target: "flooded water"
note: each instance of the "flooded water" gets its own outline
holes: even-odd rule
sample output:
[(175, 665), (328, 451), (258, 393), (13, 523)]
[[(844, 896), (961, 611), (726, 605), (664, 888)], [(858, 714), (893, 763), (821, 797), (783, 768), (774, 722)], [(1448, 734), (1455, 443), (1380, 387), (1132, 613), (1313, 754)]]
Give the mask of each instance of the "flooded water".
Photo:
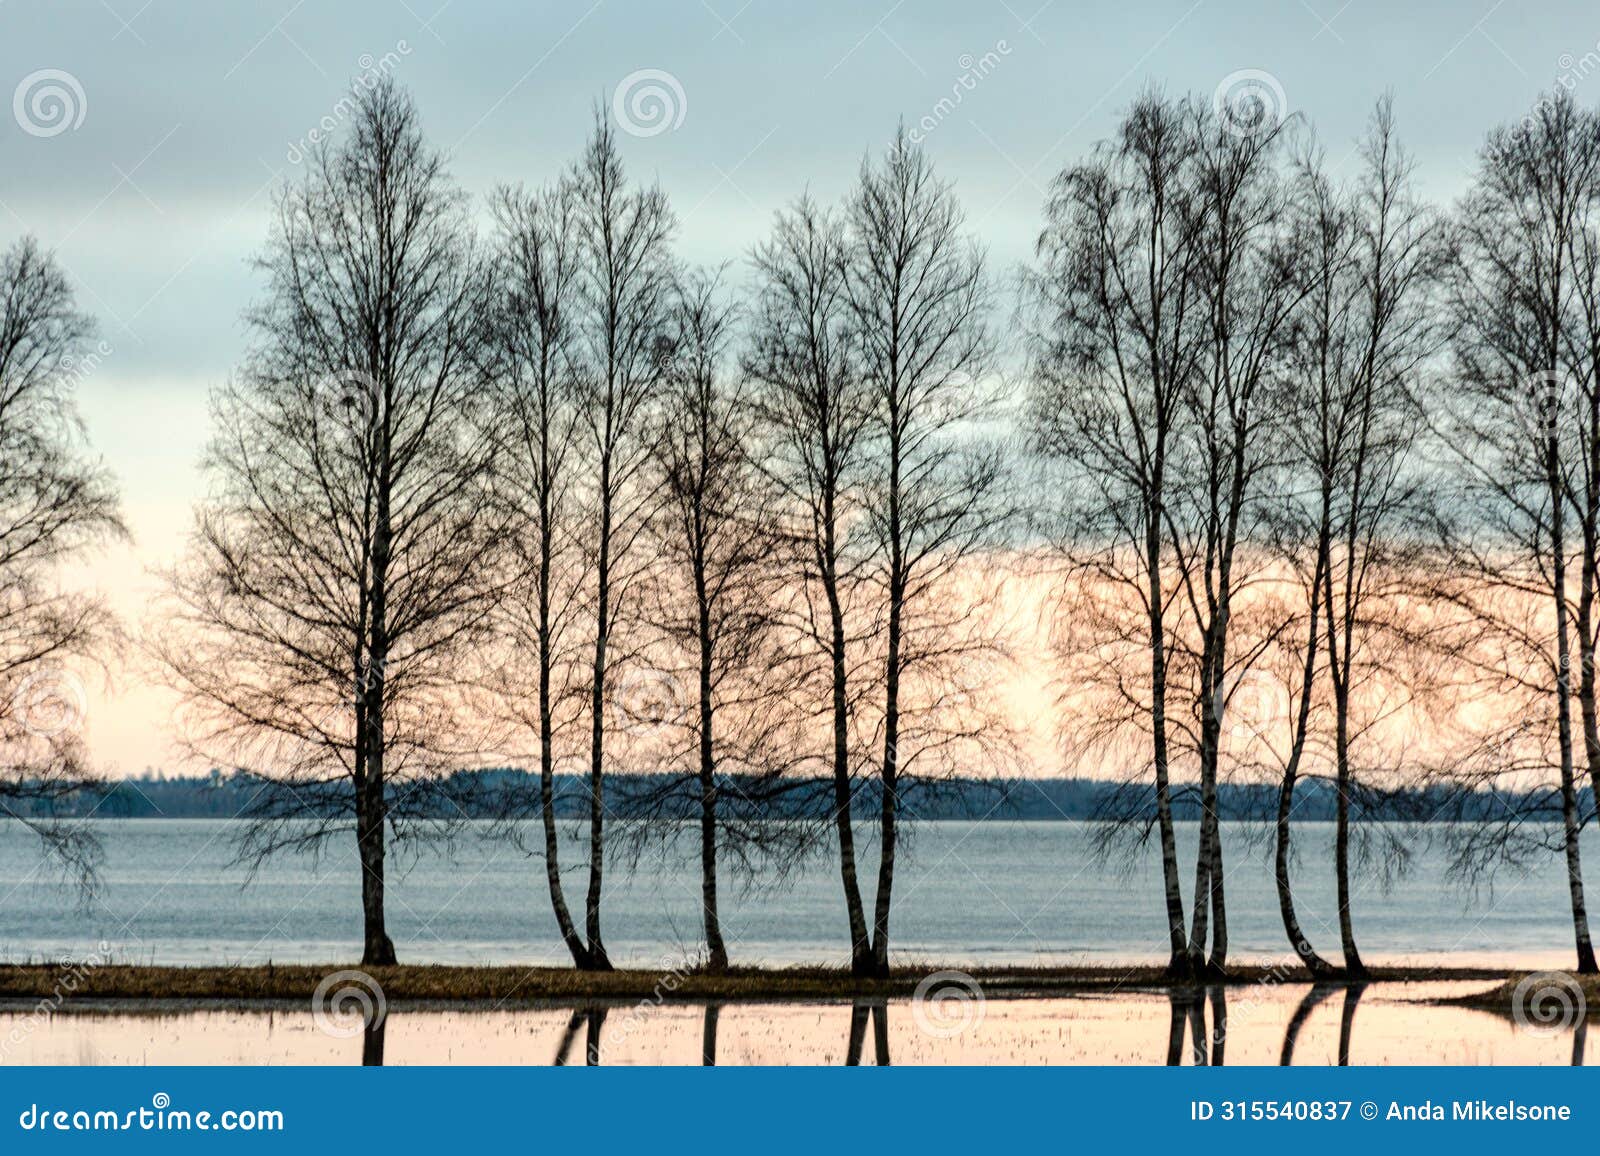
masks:
[(1222, 1064), (1245, 1065), (1544, 1064), (1600, 1063), (1600, 1047), (1570, 1028), (1545, 1035), (1490, 1013), (1423, 1002), (1483, 987), (1471, 983), (1407, 985), (1377, 983), (1360, 990), (1287, 984), (1216, 988), (1197, 997), (1156, 991), (1056, 998), (972, 1000), (933, 1011), (909, 999), (866, 1003), (614, 1004), (602, 1007), (467, 1011), (391, 1008), (377, 1030), (363, 1032), (361, 1021), (319, 1019), (303, 1006), (266, 1010), (140, 1012), (72, 1010), (43, 1018), (22, 1007), (0, 1008), (0, 1040), (19, 1032), (23, 1042), (0, 1061), (39, 1064), (543, 1065), (548, 1064), (738, 1065), (939, 1064)]
[[(358, 877), (352, 842), (332, 844), (323, 858), (278, 858), (252, 877), (232, 862), (239, 824), (214, 820), (112, 820), (94, 823), (105, 850), (102, 893), (85, 906), (40, 857), (38, 842), (16, 823), (0, 824), (0, 960), (25, 961), (81, 955), (104, 941), (117, 961), (164, 964), (354, 961), (360, 954)], [(897, 962), (953, 966), (1157, 962), (1166, 958), (1159, 864), (1152, 851), (1122, 869), (1092, 855), (1089, 826), (1077, 822), (929, 822), (916, 828), (897, 877), (893, 927)], [(1358, 874), (1351, 903), (1358, 936), (1368, 962), (1570, 967), (1572, 935), (1560, 858), (1552, 854), (1530, 874), (1504, 876), (1493, 889), (1465, 892), (1447, 877), (1444, 854), (1427, 842), (1432, 830), (1416, 833), (1411, 871), (1387, 888), (1376, 870)], [(388, 924), (403, 962), (564, 964), (540, 863), (478, 825), (449, 847), (391, 853)], [(748, 964), (843, 963), (847, 935), (836, 862), (823, 853), (781, 884), (729, 874), (724, 880), (724, 928), (735, 961)], [(647, 858), (635, 872), (614, 864), (604, 897), (604, 930), (613, 960), (645, 965), (693, 951), (699, 942), (698, 885), (692, 861)], [(1270, 845), (1242, 825), (1229, 824), (1226, 839), (1232, 959), (1281, 960), (1286, 950), (1274, 892)], [(1302, 923), (1324, 953), (1338, 950), (1328, 824), (1304, 824), (1297, 830), (1296, 889)], [(563, 848), (572, 902), (581, 902), (581, 825), (569, 823)], [(1590, 830), (1583, 849), (1600, 862), (1600, 831)], [(1192, 856), (1194, 825), (1179, 830), (1186, 863)]]

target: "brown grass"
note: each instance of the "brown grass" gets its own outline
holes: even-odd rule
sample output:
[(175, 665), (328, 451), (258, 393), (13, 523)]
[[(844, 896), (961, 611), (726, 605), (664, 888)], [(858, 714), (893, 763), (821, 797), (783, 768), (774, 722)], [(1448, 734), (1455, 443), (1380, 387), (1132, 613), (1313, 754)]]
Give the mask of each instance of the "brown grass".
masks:
[[(1529, 1015), (1536, 1023), (1541, 1012), (1554, 1013), (1557, 1019), (1564, 1018), (1562, 1004), (1554, 1000), (1546, 1002), (1535, 999), (1533, 1008), (1528, 1007), (1527, 994), (1519, 1001), (1518, 986), (1530, 974), (1562, 974), (1566, 980), (1559, 985), (1570, 994), (1574, 984), (1580, 993), (1587, 1020), (1600, 1022), (1600, 976), (1565, 973), (1539, 973), (1517, 972), (1506, 977), (1497, 986), (1485, 991), (1438, 1001), (1438, 1003), (1490, 1011), (1509, 1018), (1517, 1016), (1519, 1002), (1523, 1004), (1523, 1014)], [(1534, 993), (1550, 985), (1537, 981), (1527, 991)], [(1579, 1006), (1569, 995), (1569, 1007)]]
[[(886, 978), (863, 979), (834, 968), (735, 969), (718, 975), (702, 971), (622, 970), (600, 973), (558, 968), (405, 965), (363, 969), (378, 981), (388, 1001), (494, 1006), (599, 1000), (806, 1000), (908, 996), (935, 967), (898, 967)], [(108, 965), (75, 970), (69, 994), (75, 1000), (250, 1002), (308, 1000), (323, 978), (350, 965), (275, 965), (244, 967), (174, 967)], [(1173, 987), (1158, 967), (1077, 967), (1073, 968), (969, 968), (990, 997), (1023, 997)], [(48, 999), (63, 990), (68, 969), (60, 965), (0, 965), (0, 1000)], [(1372, 980), (1396, 982), (1463, 979), (1506, 981), (1487, 996), (1504, 991), (1507, 1010), (1515, 979), (1502, 971), (1410, 968), (1373, 970)], [(1304, 972), (1245, 965), (1231, 970), (1224, 982), (1235, 985), (1310, 981)], [(1600, 994), (1590, 984), (1590, 1009), (1600, 1008)]]

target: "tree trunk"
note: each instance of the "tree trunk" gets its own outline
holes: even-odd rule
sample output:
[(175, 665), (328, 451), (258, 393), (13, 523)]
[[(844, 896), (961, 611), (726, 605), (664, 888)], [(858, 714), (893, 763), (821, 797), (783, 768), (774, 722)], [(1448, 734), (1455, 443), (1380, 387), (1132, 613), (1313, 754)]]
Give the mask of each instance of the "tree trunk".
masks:
[(602, 507), (600, 515), (600, 539), (597, 569), (596, 628), (591, 687), (591, 728), (589, 858), (589, 874), (585, 908), (587, 945), (585, 967), (590, 970), (609, 971), (612, 966), (603, 943), (600, 920), (604, 862), (604, 754), (608, 635), (610, 624), (610, 542), (612, 507), (609, 462), (603, 464), (600, 482)]
[(1298, 958), (1308, 969), (1314, 978), (1332, 976), (1335, 970), (1312, 946), (1298, 921), (1293, 899), (1290, 875), (1290, 822), (1297, 771), (1292, 760), (1281, 781), (1276, 826), (1275, 855), (1275, 871), (1280, 913), (1287, 937)]
[(1577, 617), (1580, 680), (1578, 694), (1586, 760), (1594, 807), (1600, 810), (1600, 709), (1597, 705), (1594, 635), (1594, 609), (1600, 583), (1600, 511), (1600, 436), (1596, 436), (1590, 463), (1591, 478), (1583, 523), (1583, 549)]
[(719, 972), (727, 970), (730, 961), (721, 931), (718, 907), (717, 866), (717, 812), (718, 794), (715, 773), (714, 726), (714, 708), (712, 700), (712, 639), (703, 568), (697, 566), (696, 582), (700, 588), (699, 637), (699, 752), (701, 884), (704, 933), (707, 945), (709, 970)]
[(1203, 975), (1205, 968), (1205, 948), (1209, 933), (1210, 899), (1210, 874), (1212, 863), (1210, 852), (1210, 828), (1204, 817), (1204, 803), (1202, 803), (1196, 859), (1192, 920), (1187, 951), (1189, 972), (1193, 975)]
[(1351, 906), (1350, 869), (1350, 805), (1351, 779), (1348, 755), (1348, 689), (1342, 685), (1335, 691), (1336, 725), (1336, 759), (1337, 767), (1335, 867), (1340, 936), (1346, 972), (1354, 977), (1366, 974), (1366, 968), (1359, 955), (1354, 937)]
[(1210, 974), (1219, 976), (1225, 972), (1229, 948), (1229, 939), (1225, 892), (1225, 877), (1219, 819), (1217, 815), (1216, 791), (1213, 786), (1210, 819), (1212, 830), (1210, 849), (1212, 863), (1209, 877), (1210, 899), (1212, 910), (1212, 945), (1207, 967)]
[(849, 754), (847, 679), (843, 610), (838, 588), (833, 540), (832, 505), (827, 508), (824, 579), (829, 606), (832, 695), (834, 817), (840, 851), (840, 871), (845, 898), (851, 946), (852, 973), (858, 975), (871, 975), (874, 970), (872, 947), (859, 885), (854, 840)]
[(889, 969), (889, 936), (888, 929), (895, 864), (898, 800), (898, 755), (902, 585), (898, 578), (891, 581), (888, 648), (886, 671), (883, 763), (881, 779), (880, 840), (880, 861), (874, 909), (873, 960), (875, 973), (887, 976)]
[(550, 710), (548, 700), (549, 671), (541, 670), (541, 747), (540, 792), (547, 882), (554, 912), (561, 936), (578, 968), (584, 969), (589, 966), (588, 953), (575, 925), (565, 898), (559, 869), (557, 820), (553, 797), (553, 767)]
[(358, 841), (363, 883), (364, 947), (363, 966), (389, 966), (397, 962), (394, 944), (386, 932), (384, 899), (387, 802), (385, 791), (385, 712), (386, 666), (388, 654), (387, 573), (392, 548), (386, 453), (378, 490), (373, 547), (371, 609), (366, 669), (362, 673), (365, 705), (365, 768), (357, 794)]
[(1305, 658), (1293, 746), (1285, 766), (1280, 784), (1275, 839), (1275, 877), (1281, 917), (1287, 937), (1297, 956), (1311, 973), (1314, 979), (1332, 975), (1335, 969), (1314, 950), (1299, 923), (1294, 904), (1290, 874), (1291, 819), (1295, 786), (1308, 732), (1316, 669), (1316, 657), (1320, 649), (1318, 610), (1322, 595), (1321, 585), (1329, 563), (1328, 496), (1326, 483), (1323, 492), (1323, 516), (1319, 530), (1317, 555), (1311, 580)]
[(1158, 515), (1152, 514), (1147, 528), (1145, 545), (1149, 584), (1149, 642), (1151, 653), (1152, 713), (1152, 739), (1158, 825), (1170, 954), (1167, 972), (1173, 978), (1183, 978), (1192, 973), (1187, 950), (1184, 912), (1171, 801), (1166, 715), (1166, 662), (1162, 580), (1160, 570), (1160, 537)]
[(553, 709), (551, 675), (553, 643), (551, 621), (550, 571), (554, 561), (553, 529), (554, 513), (552, 509), (548, 438), (548, 434), (541, 439), (540, 516), (540, 570), (538, 582), (538, 692), (540, 759), (540, 797), (547, 884), (560, 935), (577, 967), (584, 970), (589, 964), (588, 952), (579, 934), (566, 901), (560, 873), (557, 819), (553, 799)]
[(1571, 660), (1566, 587), (1566, 566), (1563, 511), (1564, 493), (1558, 468), (1556, 436), (1551, 434), (1546, 445), (1546, 477), (1551, 503), (1552, 584), (1556, 626), (1556, 679), (1558, 734), (1561, 764), (1561, 787), (1565, 852), (1578, 972), (1593, 975), (1598, 969), (1587, 917), (1579, 840), (1581, 834), (1575, 780), (1571, 709)]
[(357, 834), (360, 864), (362, 869), (362, 902), (364, 926), (364, 948), (361, 965), (376, 967), (394, 965), (397, 961), (394, 945), (386, 931), (384, 893), (386, 816), (381, 775), (381, 756), (369, 759), (364, 781), (358, 792)]

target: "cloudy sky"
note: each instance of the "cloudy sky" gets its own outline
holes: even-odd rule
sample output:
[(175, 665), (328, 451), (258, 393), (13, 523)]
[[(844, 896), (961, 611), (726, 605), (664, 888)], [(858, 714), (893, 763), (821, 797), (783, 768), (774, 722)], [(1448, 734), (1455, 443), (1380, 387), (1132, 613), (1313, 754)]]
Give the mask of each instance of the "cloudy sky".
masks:
[[(239, 314), (261, 288), (249, 260), (264, 238), (272, 189), (296, 176), (298, 151), (364, 69), (386, 67), (416, 94), (430, 136), (451, 154), (454, 174), (474, 194), (501, 182), (544, 182), (578, 151), (595, 107), (633, 120), (624, 151), (636, 174), (658, 177), (681, 218), (680, 252), (693, 260), (739, 261), (763, 232), (774, 209), (806, 189), (824, 200), (840, 194), (864, 152), (881, 148), (899, 120), (919, 127), (929, 151), (958, 188), (1002, 278), (1027, 258), (1048, 179), (1107, 133), (1117, 113), (1145, 83), (1210, 96), (1225, 79), (1248, 69), (1318, 130), (1332, 163), (1347, 157), (1375, 98), (1390, 88), (1425, 191), (1444, 201), (1460, 192), (1486, 127), (1521, 116), (1552, 83), (1567, 83), (1586, 104), (1600, 100), (1600, 15), (1591, 4), (1393, 3), (1389, 0), (1071, 4), (1063, 0), (825, 0), (574, 0), (564, 3), (398, 0), (394, 4), (276, 0), (240, 5), (178, 0), (0, 0), (0, 162), (0, 246), (30, 232), (55, 251), (100, 325), (104, 352), (79, 388), (93, 444), (120, 478), (135, 543), (101, 558), (85, 576), (105, 587), (136, 628), (151, 585), (148, 569), (176, 558), (202, 481), (196, 467), (207, 429), (206, 392), (230, 373), (244, 338)], [(123, 774), (174, 763), (165, 726), (168, 708), (130, 663), (91, 693), (89, 729), (96, 756)]]

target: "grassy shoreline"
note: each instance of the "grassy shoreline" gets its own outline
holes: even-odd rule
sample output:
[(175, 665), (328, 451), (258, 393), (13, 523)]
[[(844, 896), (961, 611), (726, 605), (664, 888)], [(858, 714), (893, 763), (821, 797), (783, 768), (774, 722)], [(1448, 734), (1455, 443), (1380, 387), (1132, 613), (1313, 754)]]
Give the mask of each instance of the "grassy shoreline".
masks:
[[(820, 967), (738, 968), (723, 973), (641, 969), (595, 973), (555, 967), (405, 965), (362, 969), (379, 983), (389, 1003), (447, 1004), (469, 1008), (547, 1004), (553, 1002), (653, 999), (676, 1002), (870, 999), (911, 996), (924, 978), (940, 969), (934, 966), (900, 967), (884, 978), (859, 978), (842, 969)], [(0, 966), (0, 1003), (16, 1003), (65, 996), (65, 1002), (99, 1001), (216, 1003), (226, 1005), (308, 1000), (330, 973), (353, 970), (351, 965), (268, 965), (252, 967), (104, 965), (96, 967), (25, 964)], [(996, 967), (964, 969), (990, 998), (1020, 998), (1172, 988), (1199, 989), (1218, 982), (1233, 986), (1311, 983), (1311, 975), (1298, 968), (1239, 966), (1222, 980), (1171, 982), (1159, 967), (1095, 967)], [(1405, 983), (1472, 979), (1496, 985), (1482, 994), (1450, 1001), (1509, 1012), (1519, 972), (1478, 968), (1375, 968), (1366, 982)], [(1600, 1011), (1600, 990), (1591, 982), (1585, 985), (1591, 1016)]]

